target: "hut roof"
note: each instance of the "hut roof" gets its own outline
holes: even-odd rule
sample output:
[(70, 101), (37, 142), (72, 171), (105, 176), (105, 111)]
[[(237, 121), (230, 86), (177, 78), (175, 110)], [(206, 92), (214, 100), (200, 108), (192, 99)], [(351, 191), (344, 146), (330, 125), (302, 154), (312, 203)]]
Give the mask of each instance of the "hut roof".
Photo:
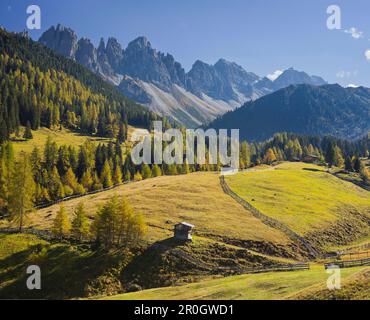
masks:
[(178, 225), (182, 225), (190, 228), (194, 228), (195, 226), (189, 223), (185, 222), (181, 222), (181, 223), (176, 224), (176, 227)]

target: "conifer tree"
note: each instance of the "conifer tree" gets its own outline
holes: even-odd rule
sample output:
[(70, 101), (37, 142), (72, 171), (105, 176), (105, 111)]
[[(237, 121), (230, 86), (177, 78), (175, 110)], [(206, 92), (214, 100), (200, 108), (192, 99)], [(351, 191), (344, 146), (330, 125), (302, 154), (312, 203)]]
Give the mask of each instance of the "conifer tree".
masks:
[(153, 165), (152, 171), (152, 175), (153, 177), (157, 177), (162, 175), (162, 172), (160, 168), (156, 163), (155, 165)]
[(114, 171), (113, 181), (114, 185), (118, 185), (122, 183), (122, 172), (119, 165), (117, 165)]
[(104, 163), (101, 175), (100, 180), (103, 185), (104, 188), (107, 188), (112, 187), (113, 183), (112, 180), (111, 169), (108, 161), (107, 159)]
[(143, 178), (140, 172), (138, 171), (137, 171), (134, 176), (134, 181), (139, 182), (137, 181), (142, 181), (143, 179)]
[(119, 131), (117, 136), (117, 140), (121, 145), (124, 141), (125, 143), (126, 137), (126, 130), (124, 124), (121, 122), (119, 126)]
[(353, 161), (353, 167), (355, 172), (359, 173), (361, 169), (361, 162), (359, 158), (360, 157), (355, 157)]
[(152, 173), (150, 168), (147, 164), (143, 164), (142, 167), (141, 174), (143, 178), (143, 179), (147, 179), (152, 177)]
[(0, 197), (1, 201), (0, 206), (0, 211), (4, 214), (6, 213), (9, 201), (9, 194), (11, 186), (13, 173), (14, 173), (14, 152), (13, 148), (12, 143), (8, 142), (3, 143), (5, 144), (0, 145)]
[(336, 167), (342, 168), (344, 165), (344, 161), (341, 149), (337, 146), (335, 146), (333, 152), (333, 165), (338, 166)]
[(103, 185), (100, 180), (96, 172), (95, 173), (93, 176), (93, 184), (92, 186), (93, 190), (99, 190), (103, 189)]
[(79, 189), (79, 184), (75, 175), (72, 169), (70, 168), (69, 168), (66, 173), (63, 180), (64, 184), (72, 189), (74, 193), (78, 193)]
[(31, 125), (29, 121), (27, 121), (27, 125), (24, 133), (23, 138), (27, 140), (33, 139), (33, 137), (31, 129)]
[(82, 186), (87, 190), (91, 190), (94, 183), (94, 180), (92, 176), (90, 171), (86, 171), (85, 173), (84, 171), (81, 181)]
[(366, 185), (370, 185), (370, 170), (362, 163), (361, 162), (360, 169), (360, 176), (362, 180)]
[(108, 249), (115, 245), (118, 246), (124, 246), (129, 247), (137, 245), (140, 240), (145, 236), (146, 228), (143, 218), (140, 214), (135, 214), (132, 208), (126, 199), (120, 199), (116, 196), (113, 196), (98, 212), (96, 218), (92, 226), (92, 230), (96, 238), (97, 242), (101, 244)]
[(66, 211), (63, 205), (61, 205), (59, 210), (54, 220), (52, 230), (53, 234), (57, 237), (61, 239), (67, 237), (70, 233), (72, 227), (70, 222)]
[(10, 186), (9, 206), (9, 210), (11, 214), (11, 219), (17, 222), (19, 227), (19, 232), (22, 232), (26, 217), (33, 209), (35, 197), (35, 184), (33, 179), (32, 170), (30, 165), (29, 158), (25, 153), (22, 153), (19, 158), (15, 166), (15, 169), (12, 175), (12, 182)]
[(273, 162), (277, 160), (276, 156), (273, 150), (274, 149), (269, 148), (266, 152), (264, 159), (264, 162), (268, 164), (272, 164)]
[(354, 171), (353, 167), (352, 160), (350, 157), (346, 157), (345, 162), (345, 169), (350, 172), (353, 172)]
[(83, 203), (80, 203), (76, 209), (74, 213), (74, 217), (72, 221), (72, 235), (80, 241), (85, 238), (89, 235), (89, 225), (87, 216), (84, 207)]

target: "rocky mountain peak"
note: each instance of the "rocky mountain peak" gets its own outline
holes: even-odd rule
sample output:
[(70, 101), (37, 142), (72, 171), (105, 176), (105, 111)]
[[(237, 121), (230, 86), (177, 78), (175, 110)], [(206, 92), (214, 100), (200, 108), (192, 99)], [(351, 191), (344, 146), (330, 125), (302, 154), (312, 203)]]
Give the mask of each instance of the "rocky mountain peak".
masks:
[(141, 36), (137, 38), (129, 43), (127, 49), (125, 49), (129, 51), (132, 50), (139, 50), (148, 49), (152, 49), (151, 43), (149, 41), (145, 36)]
[(298, 71), (291, 67), (283, 72), (273, 83), (275, 91), (293, 84), (302, 84), (319, 85), (323, 85), (327, 83), (321, 78), (317, 76), (311, 76), (306, 73), (302, 71)]
[(55, 27), (51, 27), (43, 34), (39, 40), (40, 43), (47, 46), (52, 49), (59, 54), (71, 58), (73, 58), (76, 52), (77, 48), (77, 43), (78, 39), (76, 33), (72, 29), (64, 27), (60, 23)]
[(75, 56), (76, 60), (83, 65), (92, 70), (96, 72), (100, 69), (98, 68), (97, 55), (97, 51), (94, 46), (92, 42), (88, 39), (86, 38), (82, 38), (78, 41), (77, 46), (77, 50)]
[(101, 38), (99, 44), (97, 51), (100, 53), (105, 53), (105, 49), (106, 50), (104, 38)]
[(122, 47), (116, 38), (110, 37), (108, 40), (106, 48), (106, 53), (108, 61), (111, 66), (116, 72), (121, 73), (122, 62), (124, 54), (124, 49), (123, 51)]

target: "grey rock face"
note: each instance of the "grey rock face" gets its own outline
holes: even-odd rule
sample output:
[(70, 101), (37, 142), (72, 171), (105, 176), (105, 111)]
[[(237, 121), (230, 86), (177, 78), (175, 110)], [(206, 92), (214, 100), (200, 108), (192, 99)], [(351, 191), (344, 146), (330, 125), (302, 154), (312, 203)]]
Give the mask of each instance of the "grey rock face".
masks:
[(99, 67), (97, 57), (97, 51), (94, 46), (89, 39), (85, 38), (81, 38), (78, 42), (77, 49), (75, 56), (76, 61), (93, 71), (95, 72), (99, 72)]
[(115, 77), (115, 73), (113, 69), (113, 68), (109, 62), (109, 60), (106, 49), (104, 39), (101, 39), (97, 51), (97, 64), (99, 69), (99, 73), (104, 77), (114, 78)]
[(64, 27), (59, 24), (58, 23), (57, 27), (52, 27), (43, 34), (39, 40), (39, 42), (48, 47), (52, 49), (59, 54), (70, 58), (74, 58), (77, 48), (77, 41), (78, 41), (76, 33), (72, 30)]
[(136, 101), (139, 103), (145, 104), (149, 104), (151, 101), (150, 97), (145, 90), (143, 90), (139, 83), (132, 78), (127, 76), (125, 76), (122, 80), (119, 86), (119, 88), (127, 97)]
[(122, 61), (124, 56), (124, 52), (121, 45), (118, 43), (117, 39), (113, 38), (109, 38), (107, 43), (106, 50), (105, 50), (109, 65), (111, 66), (114, 71), (118, 73), (122, 73), (121, 71), (122, 65)]
[(235, 63), (229, 62), (221, 58), (214, 66), (210, 65), (198, 60), (194, 64), (188, 75), (188, 80), (187, 85), (189, 90), (195, 94), (199, 95), (199, 94), (204, 93), (213, 98), (226, 101), (233, 100), (238, 101), (243, 99), (241, 95), (248, 97), (253, 93), (253, 89), (252, 84), (260, 78), (257, 75), (247, 72), (240, 66)]
[(316, 76), (309, 76), (307, 73), (299, 71), (298, 71), (292, 68), (289, 69), (284, 71), (273, 83), (273, 88), (275, 91), (286, 87), (290, 85), (304, 84), (317, 85), (323, 85), (327, 83), (321, 78)]
[(140, 37), (129, 43), (124, 55), (122, 73), (131, 77), (155, 84), (163, 90), (170, 91), (170, 89), (173, 84), (177, 84), (184, 87), (185, 81), (185, 72), (179, 63), (176, 62), (172, 56), (168, 54), (166, 55), (153, 49), (150, 43), (146, 37)]

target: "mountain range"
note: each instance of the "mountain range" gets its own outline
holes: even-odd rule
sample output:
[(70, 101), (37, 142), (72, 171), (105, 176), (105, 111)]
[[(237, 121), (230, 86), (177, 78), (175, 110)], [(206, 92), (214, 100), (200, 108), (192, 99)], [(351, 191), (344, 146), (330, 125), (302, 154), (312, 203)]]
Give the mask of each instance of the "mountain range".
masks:
[(60, 54), (76, 61), (102, 77), (105, 80), (115, 85), (129, 98), (146, 106), (151, 110), (161, 115), (167, 116), (188, 127), (196, 127), (209, 122), (229, 111), (234, 110), (248, 101), (252, 101), (290, 85), (303, 84), (318, 86), (327, 84), (322, 78), (297, 71), (292, 68), (285, 70), (275, 81), (247, 71), (237, 64), (221, 59), (213, 65), (208, 64), (198, 60), (194, 63), (190, 71), (186, 72), (179, 62), (170, 54), (165, 54), (154, 49), (148, 39), (142, 36), (130, 42), (124, 50), (116, 38), (109, 38), (106, 44), (102, 38), (97, 48), (88, 38), (79, 38), (72, 29), (58, 25), (50, 28), (40, 37), (39, 42)]
[(329, 135), (339, 138), (352, 140), (364, 137), (370, 130), (370, 89), (362, 87), (354, 88), (344, 88), (337, 84), (318, 86), (300, 84), (287, 87), (265, 96), (255, 101), (248, 102), (240, 108), (232, 112), (227, 113), (210, 124), (210, 127), (217, 129), (221, 128), (225, 129), (240, 128), (240, 138), (252, 141), (259, 141), (270, 138), (276, 132), (291, 132), (309, 135), (316, 135), (320, 136)]

